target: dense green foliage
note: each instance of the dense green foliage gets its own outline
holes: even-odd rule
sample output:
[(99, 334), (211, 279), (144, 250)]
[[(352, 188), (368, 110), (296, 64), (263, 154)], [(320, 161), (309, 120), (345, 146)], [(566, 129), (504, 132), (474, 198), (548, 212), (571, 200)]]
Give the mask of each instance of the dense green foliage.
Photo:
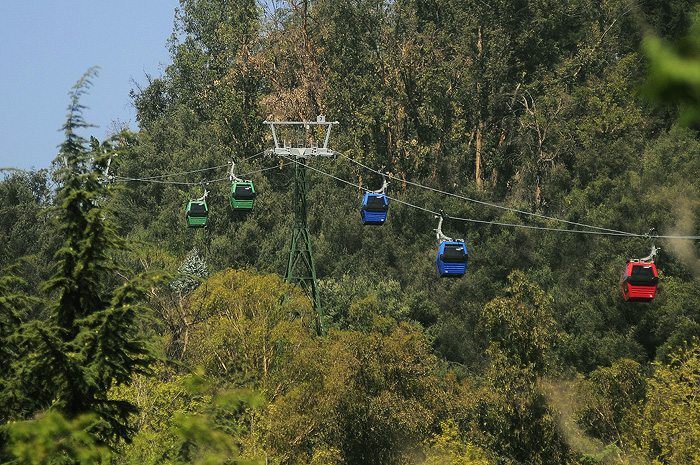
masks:
[[(79, 100), (95, 71), (91, 71), (73, 88), (61, 153), (50, 170), (7, 176), (0, 184), (0, 459), (9, 463), (135, 463), (398, 464), (494, 464), (695, 463), (699, 460), (700, 260), (696, 240), (658, 238), (660, 283), (656, 298), (648, 304), (623, 302), (618, 275), (626, 261), (649, 253), (648, 230), (663, 236), (697, 236), (700, 210), (700, 139), (697, 132), (700, 23), (692, 1), (504, 0), (289, 0), (258, 4), (253, 0), (181, 0), (170, 44), (173, 63), (133, 94), (140, 131), (124, 131), (104, 142), (85, 140)], [(300, 290), (283, 282), (293, 221), (294, 162), (261, 154), (274, 143), (263, 120), (315, 120), (319, 113), (336, 122), (330, 143), (340, 156), (309, 161), (308, 219), (328, 336), (316, 335), (312, 304)], [(435, 272), (435, 211), (449, 214), (442, 227), (447, 236), (465, 238), (470, 259), (465, 277), (442, 281)], [(382, 169), (391, 174), (389, 219), (383, 227), (362, 227), (359, 212), (362, 188), (379, 189)], [(230, 211), (228, 169), (235, 158), (237, 175), (254, 180), (257, 197), (249, 215)], [(186, 228), (183, 208), (207, 189), (210, 215), (205, 229)]]

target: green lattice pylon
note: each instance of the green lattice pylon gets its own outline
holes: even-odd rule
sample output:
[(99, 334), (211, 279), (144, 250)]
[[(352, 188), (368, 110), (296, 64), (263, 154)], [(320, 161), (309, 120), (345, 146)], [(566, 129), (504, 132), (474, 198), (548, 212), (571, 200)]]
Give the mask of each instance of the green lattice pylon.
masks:
[(317, 313), (317, 330), (318, 334), (325, 336), (326, 334), (313, 257), (307, 219), (307, 179), (306, 158), (297, 160), (295, 174), (295, 191), (293, 200), (294, 220), (289, 260), (285, 278), (287, 282), (298, 284), (307, 292)]

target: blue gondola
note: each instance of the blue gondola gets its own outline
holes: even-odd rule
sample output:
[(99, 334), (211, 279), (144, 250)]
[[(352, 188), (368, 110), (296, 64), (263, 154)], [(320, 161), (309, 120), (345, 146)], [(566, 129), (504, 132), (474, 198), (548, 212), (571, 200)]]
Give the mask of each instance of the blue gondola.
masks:
[(446, 216), (441, 209), (439, 219), (438, 227), (435, 229), (437, 238), (439, 245), (436, 260), (436, 265), (438, 273), (440, 277), (460, 277), (465, 274), (468, 261), (468, 252), (465, 242), (461, 239), (453, 239), (443, 234), (442, 229), (442, 225), (443, 221)]
[(468, 261), (468, 252), (465, 242), (460, 240), (454, 241), (444, 241), (439, 246), (436, 259), (437, 270), (440, 277), (460, 277), (465, 274)]
[(364, 196), (361, 209), (361, 217), (363, 225), (383, 225), (386, 221), (388, 210), (388, 198), (383, 194), (367, 192)]
[(364, 194), (361, 209), (361, 219), (363, 225), (383, 225), (386, 221), (388, 210), (388, 199), (385, 194), (385, 192), (389, 183), (387, 178), (388, 174), (382, 174), (383, 183), (381, 189), (377, 191), (369, 191)]

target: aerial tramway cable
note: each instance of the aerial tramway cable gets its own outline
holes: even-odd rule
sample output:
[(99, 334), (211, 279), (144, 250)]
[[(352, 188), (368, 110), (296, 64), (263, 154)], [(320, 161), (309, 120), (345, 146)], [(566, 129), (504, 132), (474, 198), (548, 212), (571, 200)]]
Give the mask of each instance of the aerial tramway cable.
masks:
[[(408, 207), (429, 213), (441, 219), (436, 230), (439, 244), (436, 260), (436, 266), (440, 277), (461, 277), (465, 272), (468, 259), (466, 244), (462, 239), (453, 240), (442, 234), (441, 229), (442, 222), (445, 216), (442, 210), (439, 212), (387, 195), (385, 190), (389, 180), (396, 180), (409, 185), (476, 204), (544, 220), (562, 223), (584, 229), (573, 229), (510, 223), (459, 217), (449, 217), (453, 220), (488, 225), (546, 231), (622, 237), (694, 240), (700, 240), (700, 236), (684, 236), (639, 234), (581, 223), (521, 210), (471, 198), (423, 185), (380, 172), (337, 151), (331, 151), (335, 154), (347, 159), (365, 169), (382, 176), (383, 184), (381, 191), (374, 191), (305, 163), (304, 166), (322, 175), (356, 188), (365, 192), (361, 213), (363, 224), (384, 224), (389, 199)], [(115, 181), (127, 181), (150, 182), (191, 186), (228, 180), (234, 184), (230, 196), (234, 195), (236, 184), (247, 183), (252, 192), (252, 181), (245, 181), (234, 174), (234, 163), (179, 173), (141, 178), (113, 177)], [(653, 299), (658, 277), (652, 260), (648, 263), (638, 260), (629, 262), (623, 273), (622, 286), (625, 300), (648, 301)], [(229, 176), (196, 183), (164, 180), (172, 177), (189, 175), (222, 168), (230, 167)], [(369, 205), (368, 198), (374, 196), (382, 200), (382, 211), (376, 210), (384, 217), (380, 220), (368, 219)], [(208, 212), (205, 200), (206, 190), (203, 198), (198, 200), (206, 211), (203, 220), (191, 217), (190, 212), (193, 200), (188, 207), (188, 227), (200, 227), (205, 225)], [(274, 169), (283, 169), (276, 165), (240, 175), (248, 176)], [(296, 164), (303, 164), (294, 156), (279, 153), (280, 158), (288, 160)], [(641, 272), (650, 273), (649, 283), (642, 283)], [(267, 152), (261, 152), (247, 159), (248, 160)], [(231, 200), (232, 209), (236, 210), (233, 200)]]
[[(184, 173), (178, 173), (176, 174), (163, 175), (156, 177), (138, 178), (118, 176), (113, 177), (113, 181), (130, 182), (139, 182), (177, 185), (192, 186), (198, 186), (203, 183), (214, 183), (226, 181), (230, 181), (230, 176), (223, 177), (212, 179), (207, 179), (195, 182), (173, 181), (165, 181), (157, 178), (170, 177), (183, 174)], [(274, 166), (252, 171), (245, 173), (243, 173), (239, 176), (247, 177), (256, 174), (275, 169), (280, 169), (278, 165)], [(227, 165), (219, 166), (215, 168), (230, 167), (228, 163)], [(196, 170), (200, 172), (204, 170)]]
[[(506, 223), (502, 222), (450, 216), (450, 219), (459, 221), (499, 226), (538, 230), (557, 232), (562, 232), (609, 236), (630, 237), (648, 237), (648, 234), (641, 234), (633, 233), (572, 222), (542, 215), (526, 212), (521, 212), (523, 213), (542, 218), (590, 228), (591, 230), (570, 229), (539, 226), (522, 224)], [(323, 175), (357, 188), (366, 192), (371, 192), (371, 190), (309, 165), (307, 165), (308, 168)], [(407, 202), (398, 198), (387, 195), (387, 198), (393, 201), (404, 205), (436, 216), (440, 214), (439, 212)], [(700, 236), (687, 236), (653, 235), (652, 238), (673, 239), (700, 240)], [(472, 200), (458, 195), (432, 188), (408, 181), (405, 182), (429, 190), (467, 200)], [(510, 211), (518, 212), (522, 211), (485, 202), (475, 201), (476, 202)], [(401, 178), (392, 177), (392, 178), (402, 182)], [(296, 159), (288, 158), (291, 161), (296, 163)]]
[[(612, 232), (622, 235), (638, 236), (637, 234), (589, 225), (570, 221), (526, 211), (516, 209), (484, 201), (474, 199), (423, 185), (397, 177), (389, 175), (389, 178), (417, 187), (444, 195), (453, 197), (470, 202), (516, 213), (564, 223), (587, 228)], [(355, 160), (340, 152), (335, 152), (340, 156), (368, 170), (378, 174), (383, 174), (378, 171), (362, 163)]]
[[(194, 186), (199, 185), (203, 182), (218, 182), (231, 179), (229, 177), (206, 180), (195, 182), (169, 181), (162, 181), (162, 179), (180, 176), (185, 176), (193, 174), (225, 168), (229, 168), (231, 166), (229, 162), (227, 164), (187, 171), (139, 178), (134, 177), (114, 176), (115, 181), (149, 182), (165, 184), (184, 185)], [(267, 152), (263, 151), (255, 154), (245, 159), (245, 161), (249, 161)], [(250, 173), (244, 174), (241, 176), (257, 173), (257, 171)]]
[[(333, 151), (339, 156), (345, 158), (363, 168), (390, 179), (419, 188), (485, 206), (545, 220), (563, 223), (589, 229), (571, 229), (501, 222), (460, 217), (449, 217), (453, 220), (481, 224), (525, 229), (607, 236), (667, 239), (690, 240), (700, 240), (700, 236), (682, 235), (652, 235), (635, 233), (570, 221), (554, 217), (521, 210), (471, 198), (439, 189), (427, 186), (391, 175), (385, 174), (349, 157), (341, 152)], [(229, 176), (195, 182), (173, 181), (162, 180), (165, 178), (188, 175), (231, 166), (227, 164), (196, 170), (139, 178), (114, 176), (114, 181), (131, 182), (147, 182), (188, 186), (199, 186), (202, 182), (213, 183), (231, 180)], [(359, 189), (367, 193), (375, 192), (348, 180), (343, 179), (307, 164), (308, 168), (323, 175)], [(384, 194), (386, 198), (403, 205), (434, 215), (439, 215), (439, 212)], [(240, 175), (246, 177), (274, 169), (281, 169), (278, 165), (245, 173)], [(281, 157), (295, 163), (300, 163), (292, 157), (284, 156)], [(267, 152), (260, 152), (246, 159), (247, 161)]]

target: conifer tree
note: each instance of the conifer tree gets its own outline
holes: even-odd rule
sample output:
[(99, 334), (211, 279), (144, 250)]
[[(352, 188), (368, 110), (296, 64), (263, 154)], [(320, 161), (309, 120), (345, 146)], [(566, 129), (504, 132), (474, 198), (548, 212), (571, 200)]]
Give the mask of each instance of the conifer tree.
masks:
[[(11, 368), (11, 363), (16, 353), (14, 337), (21, 324), (21, 313), (33, 299), (13, 291), (13, 286), (22, 283), (21, 279), (14, 275), (17, 264), (3, 270), (0, 276), (0, 425), (7, 423), (10, 416), (10, 408), (13, 396), (11, 391), (7, 389), (9, 382), (9, 375)], [(0, 432), (0, 445), (2, 442)]]
[(209, 275), (206, 262), (199, 254), (197, 248), (194, 246), (178, 269), (179, 274), (171, 284), (171, 289), (177, 292), (181, 295), (187, 294), (197, 289), (202, 281), (206, 280)]
[(24, 421), (42, 411), (57, 411), (70, 420), (87, 413), (95, 414), (96, 421), (89, 425), (87, 432), (94, 435), (100, 443), (113, 444), (123, 439), (129, 440), (132, 432), (127, 419), (137, 409), (131, 402), (109, 397), (111, 387), (128, 382), (134, 374), (146, 372), (150, 361), (145, 345), (139, 340), (136, 313), (141, 294), (158, 279), (154, 274), (142, 275), (119, 285), (122, 268), (114, 259), (116, 252), (127, 250), (127, 244), (119, 235), (110, 210), (105, 206), (112, 189), (100, 179), (112, 147), (111, 140), (101, 145), (95, 140), (89, 143), (76, 132), (89, 126), (83, 119), (80, 98), (88, 89), (98, 70), (91, 68), (76, 84), (70, 93), (71, 102), (63, 129), (66, 136), (55, 164), (63, 166), (56, 173), (60, 187), (57, 196), (57, 206), (52, 208), (56, 232), (64, 242), (55, 256), (56, 264), (54, 275), (41, 286), (46, 295), (45, 308), (46, 320), (24, 323), (16, 336), (17, 351), (8, 380), (7, 389), (15, 395), (12, 421)]

